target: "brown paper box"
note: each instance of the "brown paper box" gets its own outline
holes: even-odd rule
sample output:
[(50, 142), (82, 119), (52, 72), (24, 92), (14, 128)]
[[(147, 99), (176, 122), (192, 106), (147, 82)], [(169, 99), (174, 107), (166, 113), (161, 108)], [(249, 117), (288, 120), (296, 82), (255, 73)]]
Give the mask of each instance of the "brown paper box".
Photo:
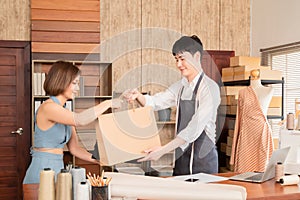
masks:
[(276, 107), (279, 108), (277, 107), (281, 108), (282, 104), (282, 97), (280, 96), (273, 96), (269, 105), (269, 107)]
[[(263, 69), (259, 69), (260, 73), (260, 79), (263, 80), (280, 80), (282, 79), (282, 75), (281, 71), (275, 70)], [(250, 71), (237, 71), (235, 72), (234, 73), (234, 80), (245, 80), (249, 79), (250, 75)]]
[(234, 69), (233, 72), (249, 72), (255, 69), (264, 69), (271, 70), (271, 67), (269, 66), (238, 66), (234, 68), (232, 69)]
[(269, 107), (267, 111), (267, 115), (276, 116), (280, 116), (281, 114), (281, 108), (280, 107), (276, 108), (278, 107)]
[(222, 89), (224, 91), (225, 95), (237, 95), (239, 94), (239, 90), (246, 88), (248, 86), (223, 86)]
[(98, 147), (100, 158), (100, 162), (104, 165), (112, 165), (123, 162), (143, 157), (146, 154), (143, 151), (152, 147), (161, 145), (157, 127), (153, 110), (151, 107), (143, 107), (132, 110), (124, 111), (101, 115), (98, 119), (98, 122), (96, 126), (96, 135), (98, 143)]
[(233, 75), (233, 68), (229, 67), (224, 67), (226, 68), (222, 68), (222, 76), (225, 75), (223, 76)]
[(260, 57), (256, 57), (240, 56), (233, 56), (235, 57), (230, 57), (230, 66), (259, 66), (260, 64)]

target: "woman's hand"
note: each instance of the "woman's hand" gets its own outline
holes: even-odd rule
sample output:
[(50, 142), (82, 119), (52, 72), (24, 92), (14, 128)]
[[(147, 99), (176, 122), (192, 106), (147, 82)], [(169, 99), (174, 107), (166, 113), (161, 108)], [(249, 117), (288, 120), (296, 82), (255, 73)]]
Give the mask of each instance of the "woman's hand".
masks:
[(111, 102), (111, 108), (113, 108), (117, 109), (121, 107), (123, 100), (122, 100), (118, 98), (114, 98), (116, 99), (112, 99)]
[(136, 89), (130, 89), (126, 90), (125, 93), (124, 91), (122, 95), (127, 101), (131, 102), (135, 100), (141, 95), (143, 95)]
[(164, 155), (164, 153), (162, 149), (163, 149), (162, 146), (155, 146), (157, 147), (153, 147), (144, 151), (144, 152), (148, 154), (143, 158), (138, 160), (138, 162), (140, 162), (150, 160), (155, 160), (155, 161), (159, 159), (160, 157)]

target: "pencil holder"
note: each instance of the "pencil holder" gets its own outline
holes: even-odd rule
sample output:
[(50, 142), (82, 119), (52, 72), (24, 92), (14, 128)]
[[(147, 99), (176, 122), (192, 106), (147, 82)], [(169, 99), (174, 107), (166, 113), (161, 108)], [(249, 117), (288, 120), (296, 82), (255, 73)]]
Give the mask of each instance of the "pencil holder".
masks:
[(108, 195), (108, 186), (92, 186), (92, 200), (109, 200)]

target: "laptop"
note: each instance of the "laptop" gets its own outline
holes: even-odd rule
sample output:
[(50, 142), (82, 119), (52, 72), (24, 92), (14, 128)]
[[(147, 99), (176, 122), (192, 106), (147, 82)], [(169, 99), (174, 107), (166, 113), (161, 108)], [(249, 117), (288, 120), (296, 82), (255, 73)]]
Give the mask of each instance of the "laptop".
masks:
[(290, 147), (285, 147), (287, 148), (284, 148), (273, 151), (272, 155), (266, 168), (264, 172), (247, 172), (236, 175), (229, 178), (229, 180), (245, 181), (248, 182), (261, 183), (271, 179), (275, 177), (275, 165), (279, 162), (284, 163), (287, 157)]

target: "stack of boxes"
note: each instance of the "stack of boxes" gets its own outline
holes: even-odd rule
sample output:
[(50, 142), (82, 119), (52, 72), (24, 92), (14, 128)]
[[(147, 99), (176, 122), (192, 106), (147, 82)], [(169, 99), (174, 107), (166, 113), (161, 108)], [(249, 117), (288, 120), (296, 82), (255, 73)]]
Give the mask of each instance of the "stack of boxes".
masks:
[(249, 79), (251, 70), (258, 69), (260, 72), (260, 79), (263, 80), (280, 80), (282, 79), (282, 75), (281, 71), (275, 70), (271, 70), (271, 66), (261, 66), (260, 63), (260, 58), (258, 57), (237, 56), (236, 56), (230, 58), (230, 67), (222, 69), (222, 81), (225, 82), (232, 81), (247, 80)]
[[(251, 71), (257, 68), (260, 72), (260, 80), (282, 80), (282, 73), (277, 70), (271, 70), (271, 67), (267, 66), (261, 66), (259, 57), (236, 56), (230, 58), (230, 67), (224, 68), (222, 70), (222, 82), (236, 81), (249, 80)], [(237, 111), (237, 103), (239, 90), (243, 89), (248, 86), (225, 86), (221, 88), (224, 95), (221, 96), (221, 108), (226, 114), (235, 115)], [(224, 142), (220, 144), (220, 151), (226, 154), (226, 169), (221, 169), (222, 172), (230, 171), (234, 171), (234, 166), (230, 165), (229, 162), (231, 154), (232, 145), (235, 122), (235, 120), (233, 117), (228, 117), (226, 120), (226, 126), (228, 129), (228, 133), (226, 143)], [(281, 106), (282, 96), (273, 96), (268, 109), (268, 115), (281, 116)]]

